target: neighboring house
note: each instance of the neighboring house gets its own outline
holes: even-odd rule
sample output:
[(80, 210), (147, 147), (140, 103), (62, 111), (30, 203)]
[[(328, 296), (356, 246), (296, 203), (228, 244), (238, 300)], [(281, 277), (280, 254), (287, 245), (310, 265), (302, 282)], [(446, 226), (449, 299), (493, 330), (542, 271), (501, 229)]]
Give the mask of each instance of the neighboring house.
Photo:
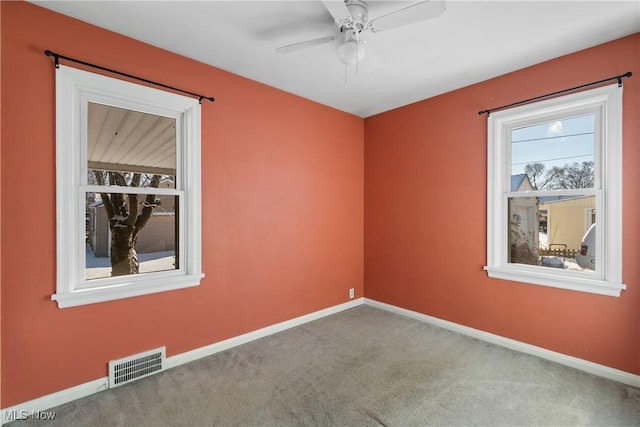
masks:
[(517, 174), (511, 176), (511, 192), (522, 191), (529, 191), (534, 190), (534, 188), (526, 174)]
[(96, 257), (108, 257), (110, 254), (110, 238), (109, 221), (102, 202), (98, 200), (89, 204), (87, 207), (87, 216), (88, 220), (87, 229), (87, 241)]
[[(535, 251), (539, 246), (539, 210), (537, 197), (512, 198), (509, 207), (509, 211), (511, 238), (516, 240), (515, 243), (512, 239), (512, 244), (524, 244)], [(524, 174), (511, 175), (511, 192), (529, 191), (534, 189), (527, 175)], [(514, 262), (519, 260), (510, 260)]]
[[(159, 196), (160, 203), (154, 210), (153, 214), (138, 236), (135, 250), (140, 254), (175, 250), (175, 202), (173, 196)], [(87, 205), (88, 220), (87, 233), (87, 240), (93, 252), (96, 257), (110, 257), (110, 246), (111, 234), (109, 228), (109, 220), (101, 199)], [(166, 178), (160, 184), (160, 188), (172, 188), (174, 182)]]
[(596, 221), (595, 202), (595, 196), (582, 196), (561, 199), (556, 197), (541, 198), (540, 211), (546, 212), (547, 222), (547, 238), (548, 244), (566, 244), (568, 250), (572, 250), (579, 251), (582, 238), (590, 226)]

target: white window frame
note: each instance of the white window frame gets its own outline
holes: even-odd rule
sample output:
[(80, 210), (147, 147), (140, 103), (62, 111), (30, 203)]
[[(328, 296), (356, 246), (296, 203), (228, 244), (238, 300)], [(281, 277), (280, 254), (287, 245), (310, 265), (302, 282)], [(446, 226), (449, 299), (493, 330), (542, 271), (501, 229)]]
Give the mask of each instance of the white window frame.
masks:
[[(491, 113), (488, 119), (487, 221), (487, 264), (485, 268), (489, 277), (558, 288), (618, 297), (626, 285), (622, 283), (622, 102), (623, 88), (615, 84)], [(510, 186), (510, 137), (512, 129), (531, 124), (564, 119), (585, 112), (596, 112), (596, 134), (594, 151), (595, 179), (594, 189), (536, 191), (535, 196), (554, 195), (595, 195), (598, 224), (596, 250), (596, 272), (568, 271), (546, 267), (508, 263), (508, 229), (507, 208), (508, 198), (516, 195), (523, 196), (522, 192), (512, 193)]]
[[(51, 297), (62, 308), (77, 306), (197, 286), (203, 276), (201, 269), (201, 222), (200, 103), (196, 99), (61, 65), (56, 70), (56, 185), (57, 278), (56, 293)], [(179, 229), (179, 269), (167, 271), (89, 280), (85, 280), (85, 193), (99, 188), (87, 184), (87, 107), (90, 101), (176, 119), (176, 189), (156, 189), (136, 188), (136, 193), (170, 194), (180, 196)], [(131, 192), (129, 187), (110, 187), (109, 192)]]

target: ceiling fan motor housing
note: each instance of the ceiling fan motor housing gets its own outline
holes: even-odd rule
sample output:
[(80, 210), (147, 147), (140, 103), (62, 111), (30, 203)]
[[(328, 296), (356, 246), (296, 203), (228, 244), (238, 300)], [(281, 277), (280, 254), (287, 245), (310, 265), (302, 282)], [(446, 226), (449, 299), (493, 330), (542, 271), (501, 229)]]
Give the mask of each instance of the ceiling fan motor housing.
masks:
[(350, 23), (348, 23), (341, 28), (341, 31), (351, 29), (359, 32), (367, 28), (368, 18), (368, 8), (367, 4), (363, 1), (359, 0), (347, 0), (345, 4), (351, 16)]

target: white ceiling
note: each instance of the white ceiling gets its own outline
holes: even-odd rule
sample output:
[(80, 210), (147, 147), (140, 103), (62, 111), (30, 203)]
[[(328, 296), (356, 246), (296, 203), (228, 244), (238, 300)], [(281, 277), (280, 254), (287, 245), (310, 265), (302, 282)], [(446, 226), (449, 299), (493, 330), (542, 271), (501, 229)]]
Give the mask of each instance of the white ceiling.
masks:
[[(640, 31), (640, 0), (566, 1), (474, 1), (448, 0), (446, 12), (439, 18), (385, 32), (365, 34), (368, 52), (356, 75), (354, 67), (349, 68), (345, 86), (345, 66), (337, 60), (337, 43), (327, 44), (284, 55), (275, 53), (276, 47), (337, 33), (333, 19), (321, 1), (55, 1), (32, 1), (39, 5), (237, 74), (361, 117), (366, 117), (478, 82), (553, 58)], [(370, 19), (417, 2), (413, 1), (368, 1)], [(118, 69), (117, 64), (100, 64)]]

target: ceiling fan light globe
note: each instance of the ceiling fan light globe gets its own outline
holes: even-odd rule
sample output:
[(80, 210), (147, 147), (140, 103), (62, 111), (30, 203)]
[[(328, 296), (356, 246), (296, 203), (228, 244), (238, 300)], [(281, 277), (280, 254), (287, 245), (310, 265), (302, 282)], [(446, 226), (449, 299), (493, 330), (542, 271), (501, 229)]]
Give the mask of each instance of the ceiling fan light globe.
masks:
[(341, 62), (346, 65), (353, 65), (358, 62), (362, 61), (366, 53), (365, 48), (366, 43), (364, 41), (356, 42), (355, 40), (351, 40), (343, 43), (338, 50), (338, 56)]

